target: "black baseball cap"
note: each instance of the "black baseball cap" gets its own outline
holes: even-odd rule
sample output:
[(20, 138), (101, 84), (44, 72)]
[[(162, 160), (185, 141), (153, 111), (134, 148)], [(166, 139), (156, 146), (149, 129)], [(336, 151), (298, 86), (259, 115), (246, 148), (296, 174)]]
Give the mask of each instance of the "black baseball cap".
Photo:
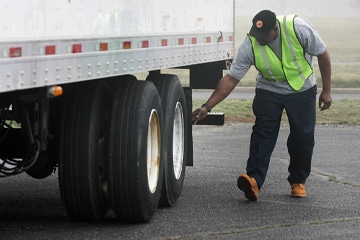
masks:
[(250, 30), (249, 34), (257, 39), (266, 39), (269, 35), (270, 31), (276, 26), (276, 17), (275, 13), (269, 10), (263, 10), (254, 16), (254, 17), (252, 21), (253, 24)]

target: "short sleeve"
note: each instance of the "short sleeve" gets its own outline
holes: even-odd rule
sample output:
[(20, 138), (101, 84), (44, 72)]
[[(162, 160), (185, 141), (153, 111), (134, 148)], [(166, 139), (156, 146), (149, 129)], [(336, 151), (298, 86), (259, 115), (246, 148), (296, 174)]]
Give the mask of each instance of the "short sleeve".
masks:
[(299, 18), (300, 17), (295, 17), (294, 22), (295, 27), (295, 31), (301, 44), (303, 47), (306, 53), (312, 56), (318, 56), (322, 54), (323, 54), (326, 49), (326, 46), (324, 42), (315, 28), (310, 22), (305, 19)]
[(254, 63), (254, 58), (252, 50), (252, 46), (250, 40), (247, 35), (246, 37), (240, 46), (232, 64), (229, 73), (229, 75), (233, 77), (238, 80), (241, 80), (246, 74), (250, 68)]

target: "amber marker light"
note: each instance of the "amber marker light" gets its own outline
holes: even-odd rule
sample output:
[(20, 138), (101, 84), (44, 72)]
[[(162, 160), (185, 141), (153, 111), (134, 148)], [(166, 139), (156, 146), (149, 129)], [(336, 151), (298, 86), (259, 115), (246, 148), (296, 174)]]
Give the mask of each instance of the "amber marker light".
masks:
[(57, 97), (62, 95), (63, 94), (63, 90), (61, 86), (53, 86), (51, 87), (50, 87), (48, 91), (48, 95), (50, 98), (53, 97)]

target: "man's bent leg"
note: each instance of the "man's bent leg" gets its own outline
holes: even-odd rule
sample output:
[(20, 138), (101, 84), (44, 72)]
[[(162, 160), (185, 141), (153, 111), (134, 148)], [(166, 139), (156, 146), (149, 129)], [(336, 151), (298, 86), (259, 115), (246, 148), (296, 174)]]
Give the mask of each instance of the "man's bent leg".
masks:
[(264, 182), (268, 169), (271, 155), (274, 149), (277, 140), (283, 108), (283, 106), (279, 99), (278, 95), (265, 90), (257, 89), (253, 104), (253, 111), (256, 119), (251, 136), (250, 145), (250, 151), (246, 169), (249, 176), (255, 179), (260, 189)]

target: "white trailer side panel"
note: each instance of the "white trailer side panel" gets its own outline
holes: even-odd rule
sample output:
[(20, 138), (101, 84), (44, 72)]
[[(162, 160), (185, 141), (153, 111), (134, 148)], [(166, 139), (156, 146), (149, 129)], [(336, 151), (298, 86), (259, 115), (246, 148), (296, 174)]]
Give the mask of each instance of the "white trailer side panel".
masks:
[(2, 0), (0, 12), (0, 41), (21, 41), (51, 39), (89, 38), (106, 37), (141, 36), (162, 34), (195, 33), (202, 31), (233, 31), (233, 0), (220, 0), (216, 1), (210, 0), (139, 0), (135, 1), (111, 0)]
[(142, 0), (136, 1), (102, 0), (2, 0), (0, 12), (0, 93), (22, 89), (26, 89), (44, 86), (88, 80), (132, 73), (231, 59), (233, 57), (234, 41), (234, 4), (233, 0), (184, 0), (180, 1), (168, 0)]

